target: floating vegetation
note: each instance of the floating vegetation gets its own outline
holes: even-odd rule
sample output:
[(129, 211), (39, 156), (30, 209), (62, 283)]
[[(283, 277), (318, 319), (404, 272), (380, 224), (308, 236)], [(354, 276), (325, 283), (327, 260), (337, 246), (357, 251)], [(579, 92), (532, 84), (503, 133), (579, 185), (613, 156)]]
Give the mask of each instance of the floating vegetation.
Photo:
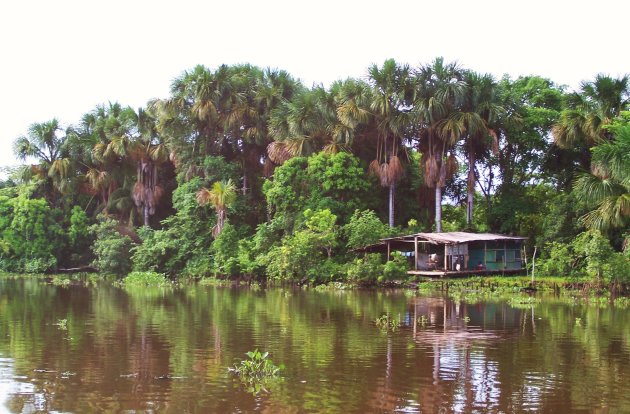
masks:
[(469, 320), (471, 320), (469, 316), (465, 316), (463, 319), (464, 322), (467, 323), (471, 321)]
[(510, 298), (508, 302), (511, 306), (517, 307), (519, 305), (524, 305), (529, 306), (534, 305), (540, 303), (540, 298), (538, 298), (531, 296), (516, 296), (511, 298)]
[(417, 324), (422, 326), (423, 327), (427, 325), (428, 321), (429, 321), (427, 316), (423, 315), (421, 315), (421, 316), (417, 318)]
[(575, 325), (579, 327), (582, 325), (582, 319), (578, 317), (576, 317), (575, 320)]
[(317, 291), (338, 290), (347, 290), (354, 289), (355, 285), (354, 287), (352, 284), (340, 282), (330, 282), (322, 284), (321, 284), (314, 287), (313, 289)]
[(399, 320), (394, 318), (390, 318), (390, 316), (386, 314), (383, 315), (375, 319), (375, 325), (384, 330), (389, 330), (394, 331), (398, 329), (401, 325), (400, 321)]
[(613, 302), (614, 306), (623, 308), (630, 307), (630, 297), (617, 297)]
[(66, 276), (57, 275), (53, 276), (50, 283), (56, 286), (66, 287), (70, 285), (72, 281)]
[(67, 330), (67, 319), (59, 319), (57, 323), (53, 324), (55, 325), (61, 330)]
[(233, 367), (228, 368), (228, 371), (236, 375), (240, 378), (242, 384), (246, 386), (247, 390), (253, 394), (257, 394), (262, 391), (268, 392), (268, 388), (272, 380), (280, 378), (280, 371), (284, 369), (284, 365), (276, 366), (269, 357), (269, 352), (261, 352), (256, 350), (245, 353), (248, 358), (241, 361)]
[(123, 286), (156, 286), (161, 287), (172, 286), (172, 283), (168, 280), (164, 274), (153, 272), (132, 272), (126, 277), (122, 280)]
[(207, 278), (202, 278), (198, 283), (203, 286), (211, 286), (224, 287), (231, 286), (234, 282), (224, 279), (220, 279), (212, 277), (205, 277)]

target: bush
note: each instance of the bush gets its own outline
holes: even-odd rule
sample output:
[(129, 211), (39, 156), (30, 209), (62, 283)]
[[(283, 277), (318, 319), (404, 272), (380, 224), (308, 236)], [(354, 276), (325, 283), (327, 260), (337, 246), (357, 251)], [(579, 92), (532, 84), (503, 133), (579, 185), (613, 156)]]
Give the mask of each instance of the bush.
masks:
[(92, 264), (102, 272), (120, 276), (128, 273), (131, 269), (131, 249), (133, 245), (132, 240), (127, 236), (121, 234), (118, 230), (117, 222), (111, 219), (101, 217), (99, 223), (90, 227), (91, 232), (95, 235), (95, 241), (92, 248), (95, 258)]
[(388, 226), (381, 221), (377, 216), (375, 212), (368, 210), (360, 211), (356, 209), (350, 219), (349, 223), (343, 226), (343, 232), (347, 240), (347, 247), (354, 248), (365, 246), (377, 242), (388, 234), (389, 230)]
[(407, 259), (401, 253), (397, 252), (393, 252), (390, 260), (385, 263), (383, 270), (383, 276), (377, 280), (380, 282), (404, 279), (407, 277), (408, 265)]
[(162, 274), (154, 272), (132, 272), (122, 280), (125, 286), (167, 286), (171, 284), (169, 280)]
[(548, 258), (541, 261), (540, 268), (544, 275), (555, 275), (587, 277), (594, 282), (598, 283), (626, 282), (630, 281), (630, 261), (621, 253), (615, 252), (608, 240), (599, 231), (591, 230), (580, 234), (569, 244), (554, 242), (547, 244)]
[(212, 245), (211, 249), (214, 254), (214, 269), (217, 273), (228, 276), (232, 276), (237, 275), (240, 271), (238, 256), (239, 252), (239, 238), (234, 226), (229, 223), (226, 223), (221, 233), (216, 238)]
[(348, 280), (360, 283), (369, 284), (377, 282), (383, 275), (383, 265), (381, 255), (377, 253), (370, 253), (362, 257), (357, 259), (349, 264), (346, 272)]
[(89, 219), (85, 212), (78, 206), (74, 206), (71, 211), (70, 221), (70, 225), (67, 232), (68, 240), (69, 259), (70, 264), (76, 265), (89, 262), (91, 258), (91, 253), (90, 246), (92, 243), (92, 239), (89, 227)]
[(336, 216), (328, 210), (316, 211), (306, 210), (304, 214), (306, 228), (296, 231), (294, 235), (285, 237), (281, 245), (273, 247), (264, 257), (260, 258), (260, 262), (266, 266), (268, 276), (273, 279), (288, 280), (300, 280), (307, 278), (314, 282), (321, 280), (317, 269), (326, 259), (332, 257), (332, 251), (336, 245), (335, 228)]
[(576, 254), (584, 257), (586, 262), (585, 271), (590, 278), (598, 282), (611, 283), (611, 282), (622, 281), (626, 282), (630, 280), (630, 261), (627, 260), (622, 253), (615, 252), (609, 242), (599, 231), (592, 230), (579, 234), (572, 244)]
[(540, 271), (542, 275), (551, 276), (567, 276), (579, 273), (579, 268), (577, 267), (584, 263), (575, 254), (571, 245), (557, 242), (550, 242), (545, 247), (548, 257), (548, 258), (541, 260), (537, 267)]
[(0, 197), (0, 241), (0, 259), (5, 270), (22, 272), (34, 272), (38, 273), (56, 268), (58, 259), (65, 244), (65, 235), (59, 223), (60, 219), (58, 210), (52, 210), (44, 199), (30, 199), (23, 195), (14, 198)]

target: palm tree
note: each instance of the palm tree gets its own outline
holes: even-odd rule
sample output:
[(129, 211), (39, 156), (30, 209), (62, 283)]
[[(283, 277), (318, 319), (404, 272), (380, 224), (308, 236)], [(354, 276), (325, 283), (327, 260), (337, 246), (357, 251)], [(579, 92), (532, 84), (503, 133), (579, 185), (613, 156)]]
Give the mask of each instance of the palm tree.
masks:
[[(609, 76), (598, 74), (593, 82), (582, 82), (579, 92), (572, 93), (568, 97), (568, 109), (562, 111), (560, 118), (551, 130), (556, 144), (562, 148), (589, 148), (603, 141), (612, 139), (612, 135), (603, 127), (609, 123), (630, 105), (630, 79), (628, 75), (615, 79)], [(588, 168), (588, 158), (583, 163), (583, 167)]]
[(86, 154), (81, 154), (83, 174), (86, 182), (83, 190), (99, 199), (98, 209), (107, 212), (111, 205), (110, 200), (112, 194), (119, 189), (125, 189), (128, 195), (133, 184), (133, 166), (128, 157), (133, 135), (137, 132), (137, 115), (131, 107), (124, 107), (118, 103), (110, 103), (106, 105), (99, 105), (92, 111), (84, 115), (76, 132), (79, 144)]
[(452, 117), (456, 110), (461, 100), (465, 90), (465, 83), (462, 79), (462, 69), (455, 63), (444, 64), (443, 58), (436, 58), (431, 64), (420, 67), (415, 76), (416, 89), (415, 93), (414, 112), (416, 120), (419, 138), (419, 150), (423, 154), (422, 161), (425, 182), (429, 188), (435, 188), (435, 220), (437, 233), (442, 231), (441, 213), (442, 191), (447, 179), (457, 170), (457, 164), (453, 149), (454, 145), (460, 138), (464, 130), (463, 125)]
[(128, 152), (130, 159), (136, 163), (136, 180), (132, 192), (132, 196), (137, 208), (141, 209), (142, 213), (144, 226), (150, 226), (150, 216), (155, 214), (156, 208), (164, 193), (164, 189), (159, 180), (159, 170), (161, 165), (168, 161), (168, 155), (165, 143), (159, 141), (155, 127), (155, 121), (151, 114), (140, 108), (137, 115), (137, 128), (138, 136), (133, 139)]
[(212, 233), (215, 238), (220, 234), (223, 229), (226, 219), (227, 209), (233, 204), (236, 199), (236, 188), (230, 179), (226, 181), (218, 181), (213, 184), (211, 190), (204, 187), (199, 190), (196, 194), (196, 198), (199, 205), (206, 205), (210, 203), (215, 209), (217, 213), (217, 222), (213, 229)]
[(31, 168), (31, 171), (47, 182), (47, 190), (49, 201), (53, 199), (52, 190), (54, 189), (63, 193), (67, 186), (67, 181), (73, 168), (71, 161), (68, 156), (67, 140), (69, 135), (68, 131), (62, 136), (58, 135), (61, 128), (57, 119), (53, 119), (47, 122), (31, 124), (27, 135), (18, 137), (14, 143), (14, 153), (18, 159), (25, 161), (30, 158), (34, 158), (38, 160), (38, 165)]
[(605, 142), (593, 148), (592, 155), (591, 174), (585, 173), (579, 176), (574, 185), (574, 191), (586, 198), (589, 205), (596, 207), (580, 219), (587, 227), (600, 230), (607, 230), (613, 228), (623, 228), (628, 225), (630, 217), (630, 125), (626, 125), (617, 129), (613, 140)]
[(402, 176), (404, 172), (399, 152), (403, 144), (402, 142), (410, 126), (410, 107), (411, 87), (409, 66), (405, 65), (398, 65), (392, 58), (385, 61), (381, 68), (374, 64), (368, 69), (368, 81), (372, 89), (369, 108), (374, 118), (377, 131), (376, 155), (369, 168), (370, 172), (379, 178), (381, 185), (389, 188), (389, 226), (394, 228), (394, 204), (396, 183)]
[(481, 75), (471, 71), (465, 71), (463, 78), (465, 86), (461, 104), (449, 118), (448, 123), (453, 122), (458, 125), (452, 128), (461, 131), (468, 160), (467, 193), (467, 208), (466, 221), (469, 228), (472, 224), (474, 192), (477, 177), (475, 164), (478, 158), (482, 156), (491, 148), (498, 155), (498, 137), (491, 124), (503, 110), (497, 103), (495, 96), (496, 83), (490, 74)]

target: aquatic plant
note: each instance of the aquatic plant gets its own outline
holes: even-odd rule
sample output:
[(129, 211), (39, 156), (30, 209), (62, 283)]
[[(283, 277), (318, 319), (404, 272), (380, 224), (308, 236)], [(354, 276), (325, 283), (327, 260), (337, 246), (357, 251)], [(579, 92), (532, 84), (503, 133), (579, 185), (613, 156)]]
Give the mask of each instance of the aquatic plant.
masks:
[(248, 359), (243, 360), (232, 368), (229, 368), (229, 371), (234, 373), (242, 378), (254, 379), (258, 379), (266, 377), (276, 377), (284, 367), (284, 365), (276, 366), (271, 359), (268, 358), (269, 352), (262, 353), (258, 350), (246, 352)]
[(401, 324), (399, 320), (394, 318), (390, 318), (390, 316), (386, 314), (376, 318), (375, 321), (376, 326), (384, 330), (390, 330), (394, 331), (401, 326)]
[(67, 330), (67, 319), (59, 319), (57, 323), (54, 324), (59, 328), (57, 329), (63, 330)]
[(125, 286), (170, 286), (171, 282), (167, 279), (165, 275), (159, 273), (153, 272), (132, 272), (126, 277), (122, 281)]
[(540, 302), (540, 299), (532, 296), (515, 296), (517, 297), (512, 297), (508, 302), (511, 306), (522, 305), (532, 305), (536, 304)]

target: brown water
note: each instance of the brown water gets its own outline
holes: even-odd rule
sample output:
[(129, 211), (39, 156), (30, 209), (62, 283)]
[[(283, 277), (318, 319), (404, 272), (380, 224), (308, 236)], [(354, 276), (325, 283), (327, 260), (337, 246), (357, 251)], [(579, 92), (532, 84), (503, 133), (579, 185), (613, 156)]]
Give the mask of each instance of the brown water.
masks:
[[(126, 290), (107, 285), (58, 287), (35, 280), (0, 279), (0, 412), (19, 413), (46, 412), (200, 412), (440, 412), (630, 412), (630, 310), (572, 304), (550, 297), (533, 306), (512, 307), (505, 301), (469, 304), (440, 297), (409, 296), (401, 292), (351, 291), (308, 291), (273, 289), (256, 291), (246, 288), (220, 288), (196, 286), (174, 290), (150, 289)], [(282, 380), (269, 383), (266, 390), (253, 395), (226, 369), (244, 357), (245, 352), (256, 348), (269, 351), (274, 362), (286, 365)], [(394, 332), (377, 328), (373, 320), (387, 312), (404, 324)], [(424, 316), (425, 325), (413, 322)]]

